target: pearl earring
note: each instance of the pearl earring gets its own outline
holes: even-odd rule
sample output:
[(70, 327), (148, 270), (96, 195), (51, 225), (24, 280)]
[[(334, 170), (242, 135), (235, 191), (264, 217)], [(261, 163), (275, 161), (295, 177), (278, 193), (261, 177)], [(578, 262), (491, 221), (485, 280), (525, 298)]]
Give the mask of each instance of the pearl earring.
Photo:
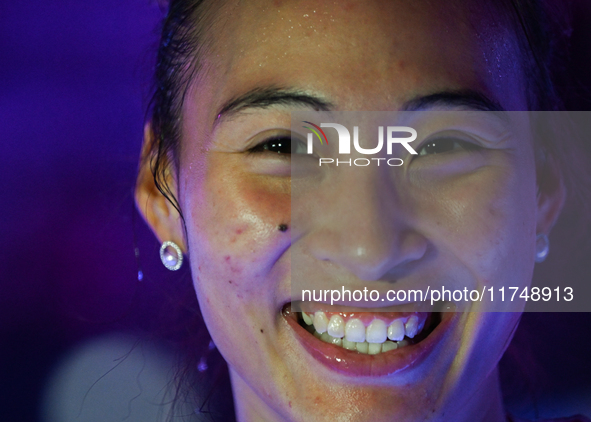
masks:
[(160, 257), (163, 264), (166, 268), (172, 271), (176, 271), (182, 266), (183, 260), (183, 255), (181, 250), (179, 246), (175, 243), (171, 241), (164, 241), (160, 249)]
[(536, 240), (535, 262), (540, 263), (544, 261), (547, 257), (549, 252), (549, 240), (546, 234), (541, 233), (537, 235)]

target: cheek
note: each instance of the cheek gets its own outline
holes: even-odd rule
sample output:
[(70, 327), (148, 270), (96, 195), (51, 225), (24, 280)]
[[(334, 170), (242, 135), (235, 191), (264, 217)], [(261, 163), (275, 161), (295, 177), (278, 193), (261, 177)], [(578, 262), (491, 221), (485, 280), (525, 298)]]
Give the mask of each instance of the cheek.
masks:
[[(185, 215), (190, 259), (195, 286), (203, 314), (210, 329), (219, 333), (228, 331), (244, 331), (240, 333), (231, 332), (232, 336), (241, 336), (264, 328), (265, 312), (275, 311), (277, 291), (285, 277), (279, 276), (289, 271), (283, 254), (290, 241), (290, 234), (279, 230), (280, 224), (290, 224), (290, 183), (288, 178), (272, 178), (246, 172), (237, 154), (209, 153), (204, 166), (197, 166), (202, 172), (185, 172), (182, 204)], [(240, 330), (236, 326), (235, 315), (239, 309), (242, 321)], [(217, 343), (221, 340), (213, 338)]]
[(517, 165), (487, 166), (473, 174), (464, 176), (453, 182), (442, 184), (428, 194), (434, 198), (429, 208), (433, 215), (431, 221), (435, 221), (439, 241), (445, 243), (447, 251), (485, 280), (494, 281), (500, 277), (511, 277), (521, 282), (530, 276), (533, 259), (532, 241), (535, 237), (536, 208), (535, 173)]
[(244, 166), (239, 164), (241, 157), (231, 157), (234, 154), (210, 153), (207, 161), (207, 165), (201, 175), (188, 173), (185, 178), (186, 183), (184, 208), (189, 214), (187, 221), (187, 228), (190, 246), (196, 249), (191, 251), (191, 255), (221, 258), (234, 273), (241, 272), (246, 268), (230, 265), (232, 261), (247, 263), (268, 259), (277, 245), (278, 239), (286, 237), (278, 228), (282, 224), (290, 224), (290, 183), (288, 178), (271, 177), (249, 173), (243, 170)]
[[(287, 237), (277, 229), (282, 224), (289, 224), (290, 216), (290, 203), (289, 180), (246, 173), (237, 166), (233, 166), (224, 160), (211, 160), (213, 161), (203, 187), (204, 192), (202, 205), (191, 210), (193, 217), (206, 222), (206, 230), (203, 234), (203, 239), (216, 255), (224, 255), (224, 261), (241, 261), (245, 264), (269, 260), (275, 249), (278, 239)], [(234, 268), (235, 271), (244, 269)]]

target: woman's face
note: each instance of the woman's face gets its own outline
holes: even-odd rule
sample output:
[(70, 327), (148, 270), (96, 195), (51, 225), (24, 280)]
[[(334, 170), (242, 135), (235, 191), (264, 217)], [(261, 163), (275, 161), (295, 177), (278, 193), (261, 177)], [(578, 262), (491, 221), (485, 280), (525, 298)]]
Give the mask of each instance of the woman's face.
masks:
[[(291, 187), (289, 155), (259, 146), (265, 139), (290, 134), (290, 110), (311, 110), (320, 105), (336, 110), (398, 111), (412, 100), (434, 94), (454, 92), (477, 93), (508, 110), (527, 110), (514, 33), (489, 17), (482, 3), (415, 1), (261, 1), (229, 2), (216, 11), (213, 25), (208, 29), (212, 44), (202, 57), (204, 68), (191, 85), (182, 110), (182, 144), (177, 195), (187, 224), (184, 245), (188, 253), (199, 303), (212, 338), (229, 365), (239, 414), (246, 420), (472, 420), (477, 410), (487, 421), (502, 417), (495, 368), (517, 324), (518, 313), (449, 313), (423, 342), (374, 356), (323, 343), (298, 325), (298, 315), (281, 313), (291, 299), (291, 253), (296, 251), (306, 257), (306, 270), (338, 289), (347, 278), (350, 289), (368, 287), (391, 274), (402, 286), (440, 286), (446, 283), (472, 286), (527, 285), (531, 278), (536, 233), (547, 231), (552, 218), (541, 210), (536, 183), (536, 170), (531, 137), (505, 137), (474, 150), (455, 149), (445, 154), (409, 156), (402, 167), (393, 169), (391, 183), (381, 184), (380, 197), (397, 200), (376, 200), (371, 188), (384, 173), (368, 172), (362, 182), (352, 183), (345, 178), (331, 187), (333, 193), (346, 192), (361, 199), (345, 215), (328, 202), (321, 211), (335, 218), (299, 230), (291, 227)], [(373, 319), (407, 319), (410, 314), (365, 314), (366, 325)], [(179, 219), (175, 230), (155, 227), (162, 241), (181, 233)], [(458, 104), (442, 102), (436, 109), (457, 110)], [(362, 215), (365, 225), (353, 222)], [(283, 223), (290, 228), (285, 232), (278, 229)]]

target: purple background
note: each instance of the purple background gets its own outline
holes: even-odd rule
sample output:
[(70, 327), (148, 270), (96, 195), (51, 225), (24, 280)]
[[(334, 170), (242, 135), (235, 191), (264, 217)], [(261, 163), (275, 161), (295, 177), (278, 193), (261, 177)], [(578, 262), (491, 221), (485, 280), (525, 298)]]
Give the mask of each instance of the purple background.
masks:
[[(144, 115), (148, 103), (158, 24), (162, 13), (157, 3), (148, 0), (1, 1), (0, 6), (0, 155), (2, 162), (0, 169), (0, 284), (0, 421), (37, 421), (39, 397), (44, 381), (62, 354), (80, 341), (107, 331), (150, 330), (156, 323), (149, 318), (160, 304), (156, 291), (170, 278), (159, 265), (157, 254), (158, 246), (133, 208), (132, 193), (142, 135)], [(134, 230), (147, 276), (140, 287), (137, 282), (138, 265), (134, 256)]]
[[(156, 2), (148, 0), (4, 1), (0, 5), (0, 198), (0, 421), (37, 421), (39, 395), (48, 374), (63, 354), (80, 341), (108, 331), (144, 332), (160, 326), (153, 309), (160, 307), (166, 283), (174, 283), (179, 276), (166, 273), (159, 265), (157, 254), (158, 246), (133, 209), (132, 192), (149, 93), (158, 22), (163, 14)], [(527, 315), (517, 339), (529, 343), (548, 376), (547, 391), (563, 394), (591, 388), (591, 343), (589, 314)], [(582, 2), (577, 15), (574, 45), (573, 72), (562, 81), (563, 88), (575, 88), (568, 98), (569, 109), (590, 109), (591, 61), (589, 57), (591, 9), (589, 2)], [(134, 235), (141, 254), (139, 262), (146, 277), (140, 285), (137, 281), (138, 264), (134, 256)], [(591, 274), (588, 262), (581, 262), (567, 273), (585, 277)]]

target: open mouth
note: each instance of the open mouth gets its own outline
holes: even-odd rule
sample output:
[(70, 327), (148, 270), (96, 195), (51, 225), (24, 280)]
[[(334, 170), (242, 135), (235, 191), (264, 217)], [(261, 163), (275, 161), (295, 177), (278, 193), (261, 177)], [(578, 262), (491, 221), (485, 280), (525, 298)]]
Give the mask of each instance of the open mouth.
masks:
[(299, 341), (312, 356), (332, 370), (354, 376), (380, 376), (392, 374), (418, 363), (429, 354), (442, 339), (453, 321), (455, 313), (445, 312), (329, 312), (325, 311), (307, 312), (296, 312), (291, 310), (291, 305), (287, 304), (283, 309), (283, 315), (296, 334)]
[(405, 347), (420, 342), (430, 334), (440, 321), (440, 314), (423, 312), (411, 313), (404, 315), (388, 313), (371, 313), (357, 312), (341, 313), (317, 311), (313, 314), (304, 312), (297, 312), (298, 321), (300, 325), (317, 338), (324, 342), (339, 346), (345, 349), (363, 354), (376, 355)]

